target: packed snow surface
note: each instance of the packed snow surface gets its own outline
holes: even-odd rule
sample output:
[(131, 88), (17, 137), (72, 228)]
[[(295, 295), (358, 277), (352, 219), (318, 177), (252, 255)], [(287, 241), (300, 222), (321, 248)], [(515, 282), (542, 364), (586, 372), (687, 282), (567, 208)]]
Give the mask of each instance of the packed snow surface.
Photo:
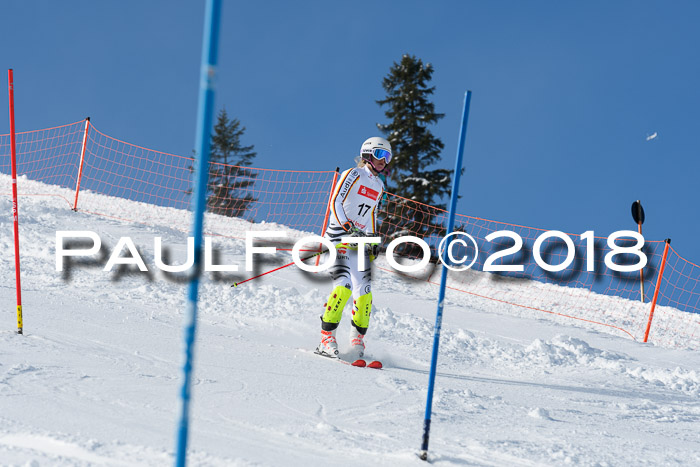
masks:
[[(0, 318), (0, 464), (24, 466), (120, 465), (172, 465), (181, 382), (186, 283), (166, 277), (155, 268), (153, 238), (161, 236), (170, 253), (170, 265), (185, 261), (187, 233), (173, 228), (172, 218), (189, 213), (81, 192), (81, 199), (115, 215), (113, 219), (69, 210), (70, 191), (20, 179), (21, 280), (25, 335), (16, 335), (14, 263), (10, 196), (0, 199), (2, 213)], [(425, 465), (416, 455), (421, 441), (438, 287), (375, 268), (373, 288), (375, 308), (366, 341), (369, 357), (385, 362), (382, 370), (349, 367), (311, 353), (320, 339), (319, 313), (331, 286), (326, 274), (307, 274), (292, 266), (234, 288), (229, 284), (254, 274), (244, 272), (244, 241), (234, 238), (214, 237), (220, 264), (238, 264), (242, 273), (206, 274), (200, 292), (188, 463), (201, 466)], [(700, 357), (696, 351), (657, 347), (571, 320), (472, 299), (468, 294), (447, 291), (430, 437), (430, 461), (436, 465), (700, 465)], [(55, 239), (57, 230), (92, 230), (102, 238), (104, 256), (111, 254), (120, 237), (130, 236), (150, 270), (102, 271), (106, 257), (56, 272)], [(341, 354), (348, 352), (348, 309), (338, 332)], [(259, 266), (261, 272), (291, 261), (288, 251)], [(217, 219), (221, 228), (240, 233), (237, 219)], [(122, 221), (117, 218), (149, 219), (145, 224)], [(9, 194), (9, 177), (1, 177), (2, 187)], [(58, 196), (26, 196), (34, 192)]]

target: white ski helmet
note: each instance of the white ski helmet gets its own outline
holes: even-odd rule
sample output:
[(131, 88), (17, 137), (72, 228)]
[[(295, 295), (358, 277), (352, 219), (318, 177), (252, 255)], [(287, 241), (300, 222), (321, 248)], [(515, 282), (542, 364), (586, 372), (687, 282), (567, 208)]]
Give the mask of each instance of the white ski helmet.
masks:
[(371, 158), (373, 157), (377, 159), (384, 159), (387, 165), (388, 165), (392, 158), (392, 151), (390, 143), (386, 139), (379, 137), (371, 137), (364, 142), (361, 147), (361, 158), (371, 162)]

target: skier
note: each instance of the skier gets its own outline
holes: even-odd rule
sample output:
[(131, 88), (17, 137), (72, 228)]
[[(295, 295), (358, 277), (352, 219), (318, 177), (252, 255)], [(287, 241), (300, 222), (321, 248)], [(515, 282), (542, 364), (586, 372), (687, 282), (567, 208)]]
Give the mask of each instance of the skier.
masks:
[[(365, 347), (364, 338), (368, 328), (372, 304), (371, 281), (371, 269), (368, 264), (378, 255), (378, 243), (369, 245), (360, 252), (356, 243), (341, 243), (341, 237), (364, 236), (378, 236), (376, 222), (376, 209), (382, 198), (384, 183), (379, 177), (392, 159), (391, 145), (385, 138), (373, 137), (366, 140), (361, 146), (360, 157), (357, 167), (346, 170), (341, 175), (332, 195), (330, 221), (324, 236), (337, 246), (337, 260), (330, 270), (333, 281), (333, 288), (324, 307), (324, 312), (321, 318), (322, 338), (316, 352), (322, 355), (337, 358), (338, 348), (335, 334), (342, 316), (343, 310), (351, 295), (353, 296), (352, 321), (350, 341), (354, 354), (359, 358), (363, 356)], [(358, 255), (365, 255), (365, 271), (358, 271)]]

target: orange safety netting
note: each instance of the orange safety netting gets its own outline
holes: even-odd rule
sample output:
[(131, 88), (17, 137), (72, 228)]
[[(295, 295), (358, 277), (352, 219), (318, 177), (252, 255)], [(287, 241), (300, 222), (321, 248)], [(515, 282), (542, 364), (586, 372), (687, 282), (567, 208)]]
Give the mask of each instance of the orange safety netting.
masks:
[[(49, 184), (75, 189), (85, 126), (84, 120), (70, 124), (46, 129), (16, 133), (17, 174), (26, 176), (27, 178)], [(7, 174), (11, 173), (10, 160), (10, 135), (0, 135), (0, 172)]]
[[(640, 272), (618, 272), (606, 267), (605, 258), (612, 250), (602, 232), (590, 236), (590, 240), (581, 238), (582, 233), (566, 233), (571, 240), (573, 260), (567, 268), (558, 272), (547, 272), (534, 259), (536, 249), (544, 263), (554, 266), (566, 262), (569, 252), (565, 241), (557, 237), (548, 238), (535, 248), (536, 241), (546, 230), (457, 214), (454, 228), (473, 237), (479, 249), (477, 257), (473, 248), (456, 247), (453, 256), (458, 260), (465, 256), (475, 262), (469, 271), (449, 273), (448, 287), (472, 295), (474, 306), (483, 307), (484, 299), (505, 306), (518, 306), (526, 316), (530, 311), (544, 312), (566, 318), (608, 327), (637, 340), (643, 341), (665, 242), (645, 240), (643, 250), (649, 261), (643, 269), (644, 301), (641, 300)], [(650, 335), (648, 341), (666, 345), (700, 348), (700, 268), (672, 251), (667, 260)], [(387, 241), (395, 236), (414, 235), (422, 238), (430, 245), (434, 263), (438, 255), (438, 244), (443, 237), (448, 215), (446, 211), (393, 195), (388, 194), (379, 217), (384, 220), (381, 229)], [(472, 271), (483, 271), (487, 260), (495, 258), (499, 252), (505, 255), (492, 261), (492, 266), (522, 266), (522, 271), (499, 271), (488, 274), (477, 274)], [(522, 246), (507, 254), (506, 250), (515, 246), (515, 240), (503, 235), (488, 241), (485, 237), (500, 231), (512, 232), (522, 239)], [(632, 265), (638, 262), (637, 256), (627, 252), (611, 258), (615, 264)], [(419, 258), (423, 255), (419, 248), (396, 249), (409, 258)], [(636, 242), (624, 236), (616, 241), (616, 246), (631, 248)], [(439, 284), (439, 267), (426, 280)], [(588, 252), (593, 255), (588, 265)]]
[[(318, 234), (322, 224), (333, 175), (332, 171), (308, 171), (270, 170), (211, 163), (209, 178), (208, 211), (223, 217), (208, 216), (206, 226), (208, 233), (243, 238), (250, 222), (276, 223), (297, 230)], [(190, 209), (193, 187), (194, 158), (174, 155), (139, 147), (110, 137), (91, 127), (89, 132), (81, 188), (98, 193), (180, 210)], [(78, 209), (100, 213), (100, 206), (78, 201)], [(234, 217), (250, 221), (246, 222), (226, 222)], [(186, 224), (177, 226), (184, 229), (189, 228), (189, 218)], [(127, 218), (144, 221), (135, 215)]]

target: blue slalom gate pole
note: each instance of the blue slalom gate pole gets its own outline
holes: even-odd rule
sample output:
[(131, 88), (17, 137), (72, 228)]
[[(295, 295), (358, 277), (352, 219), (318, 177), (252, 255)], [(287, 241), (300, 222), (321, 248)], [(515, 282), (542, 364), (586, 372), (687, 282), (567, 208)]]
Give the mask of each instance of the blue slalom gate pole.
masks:
[(205, 14), (200, 83), (196, 136), (196, 148), (199, 157), (195, 171), (195, 185), (193, 203), (193, 216), (192, 235), (194, 239), (194, 273), (189, 283), (184, 324), (184, 343), (185, 347), (181, 393), (181, 407), (177, 433), (177, 448), (175, 466), (184, 467), (186, 463), (189, 422), (189, 410), (191, 394), (191, 380), (193, 369), (193, 358), (196, 328), (197, 305), (203, 241), (203, 222), (207, 193), (210, 138), (214, 109), (214, 83), (217, 61), (221, 0), (207, 0)]
[[(423, 460), (427, 460), (433, 396), (437, 362), (444, 301), (448, 271), (446, 264), (450, 264), (448, 253), (450, 247), (451, 239), (448, 240), (442, 253), (443, 266), (442, 270), (434, 333), (434, 338), (430, 372), (424, 424), (424, 429), (421, 450), (419, 457)], [(456, 206), (458, 198), (463, 156), (471, 96), (471, 91), (467, 91), (465, 94), (461, 127), (453, 179), (447, 229), (446, 236), (453, 232), (454, 227)]]

